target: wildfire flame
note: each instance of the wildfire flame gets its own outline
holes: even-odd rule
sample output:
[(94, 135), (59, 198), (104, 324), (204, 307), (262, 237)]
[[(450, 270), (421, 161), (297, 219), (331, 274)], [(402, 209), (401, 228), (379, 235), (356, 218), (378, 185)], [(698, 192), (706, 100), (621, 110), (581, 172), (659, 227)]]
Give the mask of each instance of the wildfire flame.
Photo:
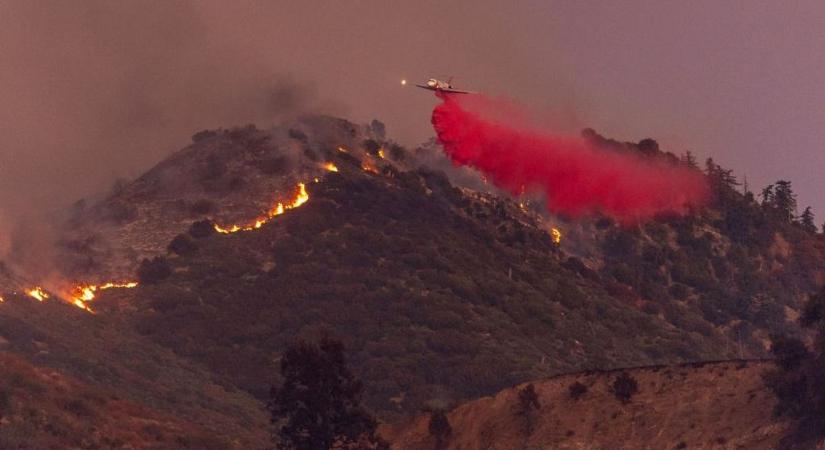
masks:
[(256, 219), (254, 223), (244, 226), (238, 225), (234, 225), (227, 227), (223, 227), (215, 224), (214, 229), (218, 232), (224, 234), (229, 234), (241, 231), (249, 231), (259, 229), (263, 224), (268, 222), (277, 216), (282, 214), (287, 210), (296, 208), (304, 204), (310, 199), (304, 183), (299, 183), (297, 187), (297, 193), (294, 199), (289, 204), (278, 203), (262, 217)]
[(128, 282), (109, 282), (99, 285), (81, 284), (74, 287), (69, 296), (70, 302), (74, 305), (89, 312), (93, 312), (87, 304), (96, 298), (96, 292), (114, 288), (135, 288), (139, 283), (132, 281)]
[(383, 148), (382, 148), (378, 150), (377, 155), (379, 158), (384, 159), (385, 159), (385, 153)]
[(560, 245), (562, 236), (562, 234), (558, 228), (552, 227), (550, 233), (552, 242), (556, 245)]
[(41, 287), (37, 286), (26, 291), (27, 295), (41, 302), (50, 297)]
[(324, 169), (331, 172), (338, 172), (338, 170), (337, 166), (333, 163), (332, 162), (328, 162), (323, 165)]
[(376, 174), (380, 173), (379, 172), (375, 162), (368, 156), (363, 159), (362, 160), (362, 164), (361, 166), (362, 170)]

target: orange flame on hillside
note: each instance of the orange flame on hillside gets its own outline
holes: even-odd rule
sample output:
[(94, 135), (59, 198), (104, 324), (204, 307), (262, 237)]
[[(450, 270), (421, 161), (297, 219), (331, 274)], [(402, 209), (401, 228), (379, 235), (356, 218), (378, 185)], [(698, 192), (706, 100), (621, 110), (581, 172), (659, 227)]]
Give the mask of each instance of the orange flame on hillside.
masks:
[(249, 231), (259, 229), (263, 224), (268, 222), (277, 216), (282, 214), (287, 210), (296, 208), (304, 204), (310, 199), (304, 183), (299, 183), (297, 187), (297, 193), (295, 197), (290, 203), (286, 204), (279, 202), (273, 208), (267, 212), (265, 216), (256, 219), (254, 223), (244, 226), (238, 225), (234, 225), (227, 227), (223, 227), (214, 223), (214, 229), (218, 232), (224, 234), (229, 234), (241, 231)]
[(93, 312), (87, 304), (96, 298), (96, 292), (114, 288), (135, 288), (139, 283), (132, 281), (128, 282), (109, 282), (100, 285), (82, 284), (75, 286), (68, 297), (71, 303), (76, 306), (89, 312)]
[(380, 173), (379, 172), (377, 167), (375, 163), (371, 158), (365, 157), (362, 161), (362, 167), (361, 165), (362, 170), (376, 174)]
[[(88, 312), (93, 313), (88, 304), (90, 302), (95, 299), (96, 295), (99, 291), (116, 288), (135, 288), (139, 283), (132, 281), (126, 282), (109, 282), (97, 285), (89, 284), (79, 284), (71, 289), (68, 293), (64, 294), (60, 297), (69, 303)], [(36, 286), (31, 288), (25, 289), (24, 293), (28, 296), (42, 302), (52, 297), (40, 286)], [(6, 301), (0, 297), (0, 302)]]
[(561, 241), (562, 235), (559, 229), (552, 227), (550, 233), (552, 242), (556, 245), (560, 245)]
[(50, 297), (41, 287), (37, 286), (26, 291), (26, 295), (37, 300), (41, 302)]
[(331, 172), (337, 172), (339, 171), (337, 167), (334, 163), (330, 162), (328, 162), (323, 165), (324, 169)]

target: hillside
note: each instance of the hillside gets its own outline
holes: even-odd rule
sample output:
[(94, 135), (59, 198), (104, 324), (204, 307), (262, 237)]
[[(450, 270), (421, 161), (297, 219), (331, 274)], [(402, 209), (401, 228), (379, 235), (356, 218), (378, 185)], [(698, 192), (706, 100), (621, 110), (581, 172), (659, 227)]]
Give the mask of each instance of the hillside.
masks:
[(427, 401), (442, 398), (458, 400), (483, 395), (519, 381), (575, 369), (679, 360), (678, 353), (691, 360), (718, 357), (715, 349), (723, 347), (721, 336), (690, 336), (654, 316), (617, 302), (597, 283), (564, 266), (564, 260), (546, 232), (502, 212), (507, 201), (496, 200), (491, 204), (465, 196), (442, 176), (426, 172), (410, 172), (387, 177), (366, 173), (341, 161), (339, 171), (307, 186), (310, 202), (255, 231), (190, 239), (198, 248), (187, 255), (168, 258), (173, 274), (163, 280), (128, 291), (113, 305), (104, 297), (96, 306), (103, 315), (121, 314), (141, 333), (232, 378), (239, 386), (263, 398), (277, 366), (277, 353), (297, 337), (313, 337), (325, 330), (346, 341), (357, 373), (367, 382), (369, 405), (381, 412), (409, 412)]
[[(130, 434), (123, 445), (139, 440), (154, 440), (153, 433), (160, 432), (170, 438), (191, 436), (204, 438), (197, 442), (211, 442), (214, 448), (260, 448), (267, 442), (266, 415), (257, 401), (207, 370), (142, 337), (116, 321), (99, 319), (72, 306), (55, 301), (35, 302), (20, 294), (7, 295), (0, 307), (0, 366), (9, 371), (0, 377), (8, 384), (0, 390), (18, 398), (11, 412), (21, 417), (17, 422), (0, 422), (0, 439), (21, 440), (20, 433), (24, 431), (47, 442), (65, 442), (60, 439), (72, 437), (71, 445), (78, 445), (74, 437), (94, 431), (98, 434), (82, 448), (96, 448), (90, 444), (95, 441), (104, 448), (121, 448), (121, 444), (115, 445), (100, 440), (112, 436), (103, 425), (115, 427), (119, 416), (137, 414), (169, 423), (167, 431), (150, 425), (122, 431)], [(64, 420), (61, 402), (69, 402), (73, 396), (83, 403), (89, 412)], [(54, 429), (67, 421), (68, 430)], [(40, 416), (53, 414), (58, 416), (47, 420)], [(177, 448), (167, 441), (167, 448)], [(30, 448), (65, 448), (47, 446)], [(29, 376), (36, 371), (37, 377)]]
[[(258, 445), (266, 440), (266, 417), (261, 408), (277, 376), (280, 354), (293, 341), (327, 333), (344, 341), (355, 374), (365, 382), (366, 403), (385, 421), (417, 413), (423, 406), (451, 404), (484, 396), (525, 381), (583, 370), (766, 356), (772, 333), (802, 334), (795, 321), (801, 304), (825, 279), (825, 239), (789, 217), (773, 196), (757, 202), (752, 193), (740, 192), (729, 171), (710, 163), (706, 172), (715, 194), (713, 203), (684, 217), (661, 217), (642, 225), (621, 226), (602, 216), (574, 221), (545, 212), (540, 197), (503, 195), (470, 170), (452, 168), (432, 143), (410, 151), (385, 138), (381, 124), (358, 125), (330, 117), (310, 117), (265, 131), (251, 127), (199, 132), (191, 143), (134, 181), (122, 183), (97, 202), (78, 202), (58, 229), (56, 275), (16, 274), (12, 263), (3, 268), (0, 332), (6, 350), (42, 368), (55, 369), (93, 387), (112, 391), (159, 414), (172, 414), (197, 427), (217, 429), (230, 446)], [(109, 281), (139, 280), (136, 288), (101, 291), (85, 303), (94, 315), (56, 299), (74, 299), (70, 286)], [(649, 142), (618, 143), (589, 132), (585, 135), (607, 151), (636, 152), (687, 165)], [(53, 298), (38, 303), (22, 293), (39, 283)], [(561, 242), (554, 242), (552, 229), (560, 230)]]
[[(517, 387), (460, 406), (448, 414), (452, 433), (444, 450), (472, 449), (489, 450), (505, 450), (550, 448), (562, 450), (583, 449), (641, 450), (678, 449), (731, 449), (768, 450), (776, 448), (788, 425), (773, 418), (771, 411), (774, 401), (770, 392), (762, 385), (761, 374), (768, 364), (756, 362), (726, 362), (704, 364), (632, 369), (626, 372), (638, 381), (639, 391), (628, 404), (623, 404), (609, 392), (609, 386), (621, 371), (585, 373), (561, 376), (534, 382), (540, 405), (536, 415), (534, 430), (528, 437), (523, 418), (517, 415)], [(431, 450), (435, 443), (427, 429), (430, 415), (422, 415), (404, 424), (394, 427), (385, 427), (384, 434), (394, 442), (394, 450)], [(570, 398), (569, 386), (577, 382), (587, 386), (587, 392), (577, 399)]]
[(212, 449), (227, 448), (229, 441), (213, 431), (182, 420), (170, 414), (163, 414), (132, 401), (123, 399), (120, 395), (84, 384), (57, 371), (38, 367), (10, 354), (0, 353), (0, 449), (57, 449), (124, 448), (183, 449)]

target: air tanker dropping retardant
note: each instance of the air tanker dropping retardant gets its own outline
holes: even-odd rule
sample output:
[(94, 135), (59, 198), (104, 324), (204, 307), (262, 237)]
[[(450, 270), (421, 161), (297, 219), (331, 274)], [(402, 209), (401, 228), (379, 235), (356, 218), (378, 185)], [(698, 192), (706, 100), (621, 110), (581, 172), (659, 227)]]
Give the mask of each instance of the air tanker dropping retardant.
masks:
[(475, 94), (475, 92), (463, 90), (456, 89), (451, 85), (452, 78), (445, 82), (434, 78), (430, 78), (425, 84), (416, 84), (416, 86), (424, 89), (431, 90), (437, 92), (447, 93), (464, 94)]

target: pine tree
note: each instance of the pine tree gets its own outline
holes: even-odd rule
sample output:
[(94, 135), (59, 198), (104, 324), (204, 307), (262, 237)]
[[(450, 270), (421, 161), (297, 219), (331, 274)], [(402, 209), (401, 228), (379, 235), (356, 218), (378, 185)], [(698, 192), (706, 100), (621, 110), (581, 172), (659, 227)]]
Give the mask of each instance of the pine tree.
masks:
[(698, 169), (698, 164), (695, 157), (692, 153), (691, 151), (687, 151), (681, 156), (680, 160), (683, 164), (691, 168)]
[(436, 444), (435, 449), (440, 450), (444, 447), (448, 439), (452, 432), (452, 428), (445, 413), (441, 408), (432, 413), (429, 421), (428, 430), (431, 436), (435, 437)]
[(382, 449), (387, 447), (375, 434), (377, 422), (360, 404), (362, 385), (350, 372), (346, 365), (343, 343), (324, 337), (318, 345), (300, 342), (286, 351), (281, 360), (281, 372), (284, 379), (281, 387), (272, 387), (268, 409), (271, 414), (271, 420), (276, 429), (273, 437), (279, 450)]
[(531, 435), (534, 431), (536, 419), (535, 415), (536, 411), (540, 409), (540, 405), (538, 395), (533, 384), (529, 384), (518, 391), (518, 403), (516, 413), (518, 415), (524, 420), (525, 432), (527, 436)]
[(773, 203), (774, 194), (773, 191), (775, 185), (771, 184), (762, 189), (761, 193), (762, 203), (760, 203), (764, 206), (771, 206)]
[(800, 318), (800, 324), (816, 332), (813, 347), (809, 349), (800, 339), (781, 336), (773, 337), (772, 351), (776, 360), (776, 369), (767, 372), (764, 376), (765, 383), (774, 392), (778, 401), (775, 411), (777, 415), (786, 415), (797, 419), (797, 438), (804, 440), (825, 438), (825, 383), (821, 383), (825, 376), (825, 288), (807, 301)]
[(809, 206), (804, 209), (803, 213), (799, 216), (799, 223), (802, 228), (806, 231), (813, 233), (817, 233), (817, 228), (815, 222), (814, 215), (810, 206)]
[(797, 207), (796, 196), (792, 189), (791, 182), (784, 180), (780, 180), (775, 183), (775, 189), (773, 195), (773, 205), (776, 209), (780, 218), (784, 221), (791, 222), (795, 215)]
[(733, 169), (725, 169), (714, 162), (712, 158), (707, 158), (705, 165), (705, 171), (711, 188), (719, 205), (724, 207), (734, 202), (738, 195), (737, 187), (740, 183), (733, 174)]

